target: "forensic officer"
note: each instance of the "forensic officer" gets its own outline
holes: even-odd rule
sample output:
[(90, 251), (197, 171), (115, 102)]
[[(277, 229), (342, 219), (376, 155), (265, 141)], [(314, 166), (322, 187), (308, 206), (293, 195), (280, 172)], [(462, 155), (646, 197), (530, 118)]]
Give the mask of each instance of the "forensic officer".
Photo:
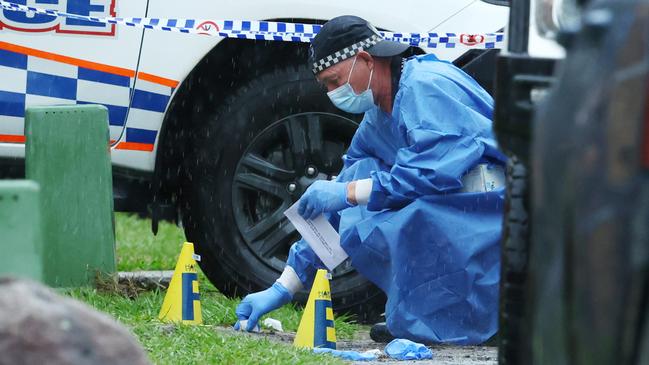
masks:
[[(491, 129), (493, 100), (472, 78), (449, 62), (439, 60), (431, 54), (402, 59), (408, 46), (383, 39), (377, 30), (365, 20), (354, 16), (340, 16), (326, 23), (311, 43), (310, 62), (317, 80), (328, 89), (328, 96), (337, 107), (349, 113), (364, 113), (364, 117), (344, 158), (344, 167), (335, 181), (316, 181), (299, 200), (299, 213), (308, 220), (325, 213), (340, 233), (341, 243), (355, 269), (385, 292), (388, 299), (385, 312), (387, 328), (392, 335), (417, 341), (474, 344), (483, 342), (495, 334), (497, 327), (499, 265), (505, 158), (497, 149)], [(292, 245), (284, 273), (269, 289), (245, 297), (236, 311), (239, 320), (247, 320), (247, 330), (253, 329), (261, 316), (291, 301), (295, 292), (311, 285), (317, 268), (324, 266), (305, 241), (301, 240)]]

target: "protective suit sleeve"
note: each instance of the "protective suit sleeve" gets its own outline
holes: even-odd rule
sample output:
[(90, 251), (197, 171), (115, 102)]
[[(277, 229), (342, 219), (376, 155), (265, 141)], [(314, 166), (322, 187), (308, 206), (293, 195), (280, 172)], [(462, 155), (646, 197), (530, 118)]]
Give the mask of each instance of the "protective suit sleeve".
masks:
[(288, 259), (286, 264), (292, 268), (299, 278), (304, 288), (310, 289), (316, 274), (317, 269), (321, 268), (325, 268), (324, 265), (315, 253), (304, 239), (300, 239), (291, 246)]
[(374, 211), (385, 209), (403, 207), (417, 198), (424, 195), (438, 194), (455, 190), (462, 187), (461, 177), (481, 160), (485, 146), (477, 140), (476, 130), (490, 121), (484, 114), (467, 106), (462, 100), (468, 94), (458, 84), (441, 76), (426, 80), (414, 80), (408, 85), (403, 85), (397, 94), (393, 109), (393, 117), (398, 121), (398, 127), (406, 137), (407, 145), (397, 151), (395, 162), (390, 171), (374, 171), (371, 175), (373, 180), (372, 189), (368, 203), (368, 209)]

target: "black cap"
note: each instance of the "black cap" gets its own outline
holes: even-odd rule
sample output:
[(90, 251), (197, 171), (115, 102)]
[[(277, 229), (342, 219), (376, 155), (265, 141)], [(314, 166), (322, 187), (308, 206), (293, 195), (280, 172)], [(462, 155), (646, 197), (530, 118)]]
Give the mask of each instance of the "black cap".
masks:
[(409, 45), (383, 39), (378, 31), (371, 23), (357, 16), (346, 15), (334, 18), (324, 24), (311, 43), (309, 54), (309, 63), (315, 74), (344, 60), (354, 56), (362, 49), (374, 56), (381, 57), (389, 57), (397, 55), (408, 49)]

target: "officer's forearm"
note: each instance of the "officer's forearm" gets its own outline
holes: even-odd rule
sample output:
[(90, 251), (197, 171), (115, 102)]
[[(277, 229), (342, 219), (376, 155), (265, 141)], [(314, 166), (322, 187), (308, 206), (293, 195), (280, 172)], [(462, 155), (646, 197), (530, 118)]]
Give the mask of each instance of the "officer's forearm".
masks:
[(347, 190), (346, 197), (348, 202), (353, 205), (357, 205), (355, 190), (356, 188), (356, 181), (351, 181), (347, 186)]

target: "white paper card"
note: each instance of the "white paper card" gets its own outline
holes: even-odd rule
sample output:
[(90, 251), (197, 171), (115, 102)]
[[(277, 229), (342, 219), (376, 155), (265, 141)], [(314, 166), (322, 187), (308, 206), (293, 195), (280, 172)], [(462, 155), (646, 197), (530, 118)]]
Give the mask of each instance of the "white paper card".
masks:
[(323, 214), (312, 220), (306, 220), (301, 217), (298, 212), (299, 201), (283, 212), (287, 217), (328, 269), (332, 271), (349, 256), (345, 253), (340, 244), (340, 237), (338, 233), (325, 217)]

